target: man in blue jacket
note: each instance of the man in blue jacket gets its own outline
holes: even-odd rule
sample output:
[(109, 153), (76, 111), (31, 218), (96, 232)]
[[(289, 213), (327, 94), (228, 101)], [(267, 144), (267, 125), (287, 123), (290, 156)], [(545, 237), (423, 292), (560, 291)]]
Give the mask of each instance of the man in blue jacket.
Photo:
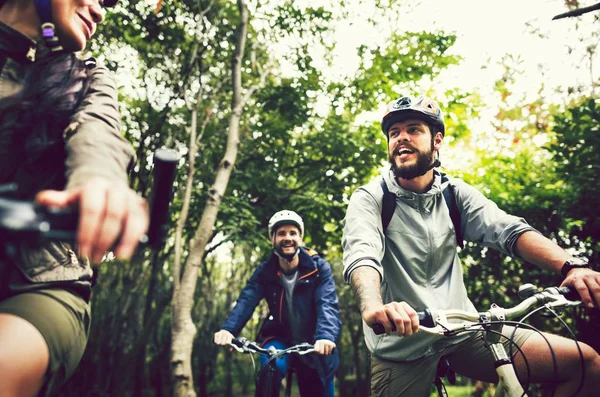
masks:
[[(273, 251), (269, 258), (258, 266), (242, 291), (233, 309), (219, 331), (214, 334), (214, 343), (218, 345), (228, 345), (241, 330), (252, 315), (256, 307), (263, 298), (267, 301), (270, 313), (262, 327), (258, 338), (266, 349), (270, 346), (280, 349), (304, 342), (313, 343), (317, 355), (287, 356), (277, 359), (278, 375), (281, 377), (277, 383), (278, 388), (287, 371), (288, 365), (292, 365), (296, 370), (300, 394), (304, 397), (334, 397), (333, 379), (339, 363), (335, 342), (339, 335), (340, 327), (339, 306), (332, 272), (329, 264), (314, 251), (301, 247), (304, 225), (302, 218), (293, 211), (283, 210), (273, 215), (268, 224), (269, 237), (273, 246)], [(267, 359), (261, 355), (261, 364), (265, 365)]]

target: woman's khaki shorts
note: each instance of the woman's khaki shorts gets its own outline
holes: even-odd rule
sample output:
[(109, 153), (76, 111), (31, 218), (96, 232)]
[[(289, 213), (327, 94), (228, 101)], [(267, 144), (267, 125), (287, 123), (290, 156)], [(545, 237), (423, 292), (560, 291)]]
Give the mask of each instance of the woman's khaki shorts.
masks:
[(63, 289), (41, 289), (30, 292), (19, 293), (0, 302), (0, 312), (15, 315), (24, 319), (34, 325), (44, 337), (49, 347), (50, 359), (45, 381), (40, 396), (49, 396), (55, 393), (60, 387), (74, 372), (85, 350), (90, 326), (90, 308), (88, 303), (78, 295)]
[[(495, 371), (494, 360), (490, 351), (485, 345), (483, 333), (477, 333), (475, 336), (455, 345), (446, 348), (443, 352), (412, 361), (391, 361), (379, 359), (373, 356), (371, 360), (371, 397), (395, 397), (399, 396), (416, 397), (428, 396), (436, 374), (438, 362), (443, 355), (447, 357), (454, 371), (470, 378), (493, 382), (497, 381), (497, 375)], [(519, 347), (535, 332), (522, 328), (518, 328), (513, 338), (515, 344)], [(511, 343), (509, 339), (515, 327), (504, 326), (502, 334), (507, 338), (501, 338), (508, 355)], [(513, 344), (512, 349), (513, 356), (519, 351)]]

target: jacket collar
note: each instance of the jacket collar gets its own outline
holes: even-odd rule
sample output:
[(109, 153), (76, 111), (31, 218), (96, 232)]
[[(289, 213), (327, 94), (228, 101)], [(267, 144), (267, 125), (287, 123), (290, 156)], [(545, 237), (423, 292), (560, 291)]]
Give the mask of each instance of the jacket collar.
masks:
[(0, 58), (9, 57), (19, 63), (25, 64), (33, 62), (42, 55), (49, 53), (49, 51), (45, 45), (41, 42), (37, 42), (18, 31), (5, 24), (0, 21)]
[(426, 192), (422, 193), (418, 193), (406, 190), (399, 185), (391, 169), (391, 165), (387, 165), (382, 172), (382, 176), (384, 179), (390, 192), (399, 197), (413, 207), (417, 208), (419, 206), (426, 208), (429, 208), (433, 203), (436, 197), (442, 195), (441, 180), (441, 176), (438, 170), (434, 169), (434, 181), (431, 188)]

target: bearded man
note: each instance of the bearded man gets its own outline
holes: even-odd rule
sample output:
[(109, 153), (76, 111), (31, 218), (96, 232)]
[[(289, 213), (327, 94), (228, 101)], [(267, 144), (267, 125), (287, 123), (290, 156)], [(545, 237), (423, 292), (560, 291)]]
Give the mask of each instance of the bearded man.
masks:
[[(489, 382), (498, 382), (492, 354), (487, 347), (482, 333), (465, 334), (450, 338), (417, 332), (419, 327), (417, 311), (454, 309), (478, 313), (468, 297), (457, 247), (463, 244), (463, 238), (537, 265), (562, 275), (562, 284), (578, 291), (585, 306), (592, 308), (600, 305), (600, 273), (592, 270), (585, 258), (571, 256), (556, 244), (543, 236), (521, 218), (507, 214), (473, 187), (456, 178), (449, 179), (435, 168), (440, 166), (439, 154), (446, 132), (442, 111), (435, 101), (426, 97), (405, 96), (389, 104), (381, 124), (383, 132), (387, 136), (390, 167), (379, 177), (355, 191), (351, 197), (346, 214), (343, 235), (344, 279), (353, 286), (362, 317), (366, 344), (372, 354), (371, 367), (371, 396), (428, 396), (440, 359), (447, 359), (454, 371), (468, 377)], [(511, 351), (523, 353), (512, 357), (519, 379), (544, 384), (554, 388), (557, 396), (584, 396), (597, 395), (600, 384), (600, 357), (590, 346), (579, 342), (581, 357), (575, 342), (555, 335), (536, 333), (527, 329), (504, 326), (502, 340), (509, 352), (511, 342), (517, 345)], [(382, 216), (390, 201), (393, 207), (389, 218)], [(377, 335), (371, 327), (383, 327), (387, 335)], [(557, 372), (553, 371), (552, 350), (559, 365)]]

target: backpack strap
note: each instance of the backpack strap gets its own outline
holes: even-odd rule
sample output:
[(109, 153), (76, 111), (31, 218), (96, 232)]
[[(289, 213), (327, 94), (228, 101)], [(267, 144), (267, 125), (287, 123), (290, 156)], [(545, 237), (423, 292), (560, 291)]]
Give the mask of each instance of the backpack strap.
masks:
[[(462, 235), (460, 213), (456, 201), (454, 188), (445, 173), (440, 172), (442, 184), (445, 185), (442, 189), (442, 193), (447, 206), (449, 210), (449, 214), (454, 227), (457, 244), (462, 250), (464, 247), (464, 241)], [(381, 215), (383, 230), (385, 232), (391, 220), (394, 213), (396, 202), (396, 198), (394, 194), (390, 192), (384, 179), (382, 177), (381, 181), (381, 185), (383, 192), (382, 211)]]
[(394, 194), (390, 192), (388, 188), (384, 178), (381, 178), (381, 186), (383, 190), (382, 212), (381, 215), (384, 234), (391, 220), (395, 210), (396, 198)]
[(446, 184), (442, 189), (442, 193), (449, 211), (450, 216), (455, 230), (455, 235), (458, 246), (462, 249), (464, 248), (464, 240), (462, 235), (460, 213), (456, 201), (454, 188), (445, 173), (440, 172), (442, 180), (442, 185)]

